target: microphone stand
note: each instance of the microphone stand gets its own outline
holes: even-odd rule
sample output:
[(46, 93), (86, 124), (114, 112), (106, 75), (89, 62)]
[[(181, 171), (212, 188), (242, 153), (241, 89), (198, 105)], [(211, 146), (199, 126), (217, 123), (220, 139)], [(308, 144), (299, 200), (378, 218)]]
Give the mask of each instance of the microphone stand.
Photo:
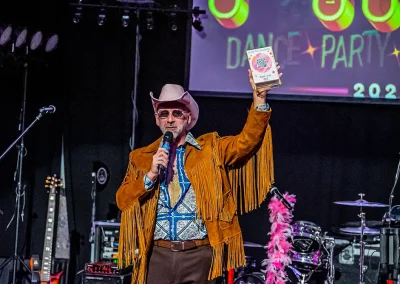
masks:
[(396, 172), (395, 179), (395, 181), (391, 191), (389, 199), (389, 207), (386, 217), (390, 219), (388, 221), (389, 225), (389, 229), (391, 226), (391, 220), (390, 215), (392, 208), (392, 204), (394, 197), (394, 190), (397, 184), (399, 176), (400, 168), (400, 159), (398, 165)]
[[(24, 86), (23, 97), (20, 116), (20, 122), (18, 130), (22, 132), (18, 138), (10, 145), (0, 157), (0, 162), (8, 152), (16, 145), (19, 140), (21, 140), (18, 151), (17, 168), (14, 177), (14, 181), (17, 174), (18, 174), (18, 178), (16, 196), (16, 213), (14, 210), (14, 214), (16, 215), (15, 237), (14, 244), (14, 255), (7, 260), (0, 266), (1, 271), (12, 259), (13, 263), (13, 270), (12, 283), (15, 284), (16, 282), (17, 263), (18, 261), (24, 266), (26, 270), (30, 273), (30, 269), (29, 268), (20, 257), (18, 254), (18, 241), (20, 220), (19, 214), (21, 213), (21, 219), (23, 222), (23, 212), (19, 212), (21, 211), (21, 197), (24, 193), (25, 188), (22, 184), (22, 175), (24, 152), (25, 149), (24, 144), (24, 136), (29, 130), (33, 125), (36, 121), (40, 119), (41, 115), (40, 113), (37, 120), (33, 122), (29, 127), (25, 129), (26, 98), (27, 90), (28, 67), (28, 63), (26, 61), (23, 66), (24, 68)], [(26, 55), (27, 57), (30, 48), (26, 45)]]
[[(21, 218), (23, 222), (23, 218), (24, 214), (21, 210), (21, 197), (24, 193), (25, 188), (22, 183), (22, 173), (25, 147), (24, 144), (24, 137), (27, 132), (42, 118), (43, 114), (52, 113), (56, 110), (51, 110), (42, 108), (36, 118), (29, 126), (25, 128), (26, 101), (27, 93), (28, 67), (28, 62), (25, 62), (23, 66), (24, 68), (24, 87), (22, 104), (21, 108), (20, 123), (18, 130), (22, 132), (17, 138), (4, 152), (0, 157), (0, 162), (8, 152), (20, 141), (19, 149), (18, 153), (17, 168), (14, 176), (18, 175), (17, 187), (16, 196), (16, 224), (15, 229), (14, 252), (13, 256), (9, 258), (0, 265), (0, 271), (11, 261), (13, 261), (13, 269), (12, 284), (16, 284), (17, 263), (19, 262), (23, 265), (27, 272), (31, 273), (30, 269), (21, 258), (18, 254), (18, 243), (19, 229), (20, 223), (19, 214), (21, 214)], [(30, 48), (26, 45), (26, 55), (27, 57)]]
[(383, 226), (380, 232), (380, 259), (379, 276), (378, 283), (386, 283), (387, 280), (393, 280), (397, 281), (400, 270), (399, 255), (398, 249), (400, 241), (400, 232), (399, 228), (392, 228), (391, 225), (392, 220), (391, 215), (392, 205), (394, 197), (394, 190), (397, 184), (400, 172), (400, 161), (399, 161), (396, 172), (394, 184), (391, 191), (389, 198), (389, 207), (388, 211), (384, 214), (383, 221)]
[[(0, 162), (8, 152), (21, 140), (19, 148), (18, 156), (19, 156), (17, 168), (18, 174), (17, 192), (16, 203), (16, 223), (15, 230), (14, 251), (14, 255), (3, 262), (0, 266), (0, 271), (11, 261), (13, 261), (13, 278), (12, 283), (14, 284), (18, 283), (16, 281), (17, 263), (20, 262), (24, 267), (28, 273), (32, 273), (31, 272), (28, 266), (21, 258), (18, 254), (18, 245), (19, 227), (20, 223), (19, 216), (21, 209), (21, 202), (20, 198), (23, 193), (22, 178), (22, 172), (24, 152), (24, 136), (32, 127), (35, 124), (40, 120), (44, 113), (40, 112), (35, 119), (18, 137), (4, 152), (0, 157)], [(23, 114), (25, 107), (25, 101), (24, 99), (23, 108)], [(24, 123), (22, 123), (22, 130), (24, 127)], [(22, 121), (24, 122), (24, 113)]]
[[(4, 157), (15, 145), (20, 140), (21, 140), (21, 144), (22, 146), (19, 151), (21, 152), (21, 148), (24, 146), (23, 138), (25, 135), (36, 122), (40, 120), (43, 115), (43, 114), (41, 111), (36, 117), (35, 119), (18, 137), (3, 153), (0, 157), (0, 162)], [(20, 161), (18, 165), (22, 164), (22, 158), (20, 158)], [(19, 171), (19, 175), (23, 176), (22, 175), (22, 171)], [(22, 151), (22, 155), (23, 153)], [(23, 149), (22, 150), (23, 151)]]
[(91, 256), (90, 258), (91, 262), (99, 261), (98, 252), (96, 247), (95, 236), (95, 230), (96, 210), (96, 185), (97, 181), (96, 174), (95, 172), (92, 172), (92, 189), (91, 193), (92, 201), (92, 205), (91, 226), (91, 231), (89, 239), (89, 241), (91, 244)]

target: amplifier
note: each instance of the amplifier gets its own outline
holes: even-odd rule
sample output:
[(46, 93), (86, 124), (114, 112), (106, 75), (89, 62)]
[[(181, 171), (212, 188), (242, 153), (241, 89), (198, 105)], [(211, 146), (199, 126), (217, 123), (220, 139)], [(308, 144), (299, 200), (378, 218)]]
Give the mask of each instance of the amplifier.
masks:
[(111, 221), (94, 221), (93, 224), (95, 234), (94, 239), (91, 245), (91, 257), (90, 261), (95, 262), (104, 261), (117, 262), (118, 247), (119, 241), (119, 231), (120, 223)]
[(130, 274), (128, 273), (132, 271), (132, 266), (130, 266), (120, 269), (118, 268), (117, 264), (116, 264), (112, 262), (104, 262), (100, 261), (102, 262), (94, 262), (86, 263), (85, 266), (84, 270), (86, 273), (95, 274), (99, 274), (99, 273), (103, 275), (107, 274), (110, 275), (121, 275), (119, 274), (125, 275)]
[(84, 284), (130, 284), (131, 282), (131, 273), (129, 274), (117, 275), (107, 275), (88, 273), (84, 272), (82, 275), (82, 279), (81, 283)]

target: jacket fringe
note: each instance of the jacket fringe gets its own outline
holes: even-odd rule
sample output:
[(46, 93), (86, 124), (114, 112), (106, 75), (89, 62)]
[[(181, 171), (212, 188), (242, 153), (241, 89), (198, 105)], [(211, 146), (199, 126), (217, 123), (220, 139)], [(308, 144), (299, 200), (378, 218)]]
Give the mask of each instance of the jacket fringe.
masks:
[[(233, 269), (240, 266), (244, 266), (246, 263), (245, 258), (245, 254), (243, 245), (243, 241), (241, 233), (240, 233), (212, 247), (213, 257), (208, 279), (210, 280), (218, 277), (222, 275), (225, 270)], [(225, 250), (227, 250), (227, 256), (226, 265), (224, 266), (225, 260), (224, 262), (225, 254)]]
[[(152, 238), (148, 236), (153, 234), (153, 230), (156, 211), (156, 207), (158, 198), (153, 197), (146, 200), (141, 206), (138, 200), (123, 210), (121, 215), (120, 238), (118, 252), (118, 267), (121, 268), (133, 265), (132, 278), (132, 284), (146, 284), (147, 264), (147, 254), (151, 243), (146, 243), (146, 241)], [(149, 194), (156, 195), (154, 191)], [(146, 215), (146, 219), (142, 217)]]
[[(195, 191), (196, 197), (197, 214), (197, 218), (201, 218), (208, 221), (214, 221), (218, 219), (219, 212), (221, 212), (223, 203), (222, 202), (222, 179), (220, 171), (218, 168), (220, 163), (217, 159), (217, 155), (214, 155), (212, 163), (206, 160), (199, 162), (196, 166), (192, 171), (191, 182)], [(209, 175), (205, 175), (204, 173), (213, 173)]]
[(229, 172), (229, 179), (235, 201), (238, 206), (238, 210), (241, 214), (249, 212), (260, 207), (261, 203), (265, 200), (270, 189), (274, 181), (273, 147), (272, 144), (272, 134), (270, 125), (268, 125), (262, 144), (256, 154), (254, 155), (242, 165), (231, 168)]

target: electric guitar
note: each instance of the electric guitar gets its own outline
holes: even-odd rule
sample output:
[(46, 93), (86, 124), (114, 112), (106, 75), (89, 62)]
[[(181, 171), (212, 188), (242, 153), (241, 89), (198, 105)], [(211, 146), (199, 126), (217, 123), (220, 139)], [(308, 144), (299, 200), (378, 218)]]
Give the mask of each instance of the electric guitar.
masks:
[(40, 284), (59, 284), (60, 278), (63, 272), (63, 271), (58, 272), (53, 275), (51, 274), (52, 254), (53, 243), (54, 235), (54, 229), (56, 204), (57, 188), (62, 187), (61, 180), (55, 175), (52, 177), (47, 177), (45, 187), (50, 189), (49, 190), (48, 210), (47, 213), (46, 226), (44, 246), (43, 250), (42, 261), (40, 276)]

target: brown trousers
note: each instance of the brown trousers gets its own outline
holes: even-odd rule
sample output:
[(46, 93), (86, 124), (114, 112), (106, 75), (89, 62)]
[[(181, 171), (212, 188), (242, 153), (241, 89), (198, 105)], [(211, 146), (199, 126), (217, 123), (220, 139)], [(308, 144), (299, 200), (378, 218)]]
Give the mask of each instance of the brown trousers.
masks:
[(149, 255), (149, 262), (147, 280), (147, 284), (215, 284), (216, 280), (207, 281), (207, 280), (210, 269), (212, 257), (212, 251), (210, 245), (203, 245), (205, 246), (200, 246), (193, 249), (182, 251), (172, 251), (171, 249), (154, 246)]

